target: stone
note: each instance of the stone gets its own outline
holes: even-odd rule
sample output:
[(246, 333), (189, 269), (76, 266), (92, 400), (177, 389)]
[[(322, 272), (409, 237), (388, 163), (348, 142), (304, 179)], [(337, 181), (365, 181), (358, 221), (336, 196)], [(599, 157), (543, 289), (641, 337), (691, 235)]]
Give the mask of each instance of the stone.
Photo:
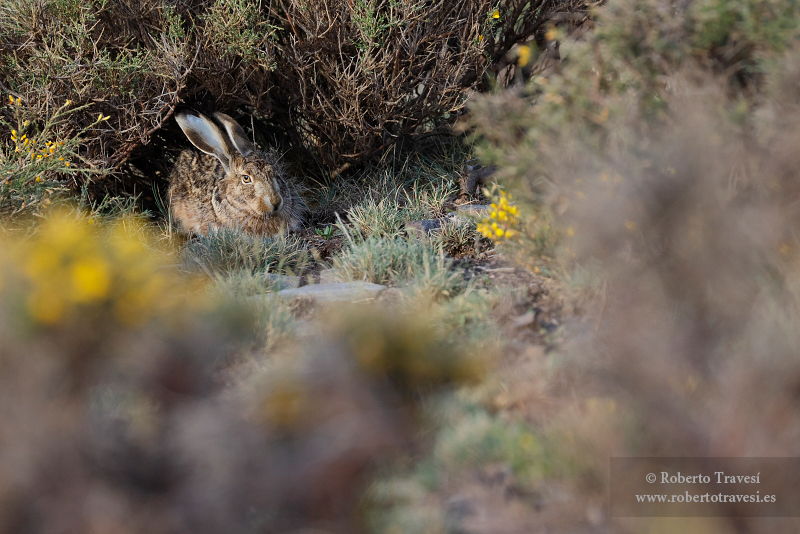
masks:
[(295, 328), (295, 332), (296, 336), (301, 337), (311, 337), (319, 335), (321, 331), (321, 328), (318, 322), (309, 320), (296, 320), (294, 324)]
[(351, 302), (374, 299), (387, 287), (382, 285), (361, 281), (307, 285), (302, 287), (286, 289), (280, 291), (276, 294), (281, 298), (290, 299), (301, 297), (308, 297), (313, 299), (318, 302), (336, 302), (347, 301)]

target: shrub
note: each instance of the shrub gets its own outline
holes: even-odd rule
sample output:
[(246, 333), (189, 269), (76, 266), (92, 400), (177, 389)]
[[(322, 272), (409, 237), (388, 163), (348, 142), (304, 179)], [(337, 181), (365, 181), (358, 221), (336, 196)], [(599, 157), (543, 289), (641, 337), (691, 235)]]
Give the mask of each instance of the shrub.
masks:
[(11, 300), (24, 302), (24, 312), (19, 315), (34, 324), (69, 329), (101, 317), (124, 326), (139, 326), (154, 318), (163, 319), (171, 314), (173, 307), (185, 305), (184, 295), (174, 287), (178, 279), (171, 272), (157, 273), (158, 269), (166, 266), (165, 259), (169, 257), (148, 243), (153, 239), (140, 222), (134, 219), (120, 219), (109, 225), (100, 225), (92, 218), (86, 218), (78, 213), (60, 210), (51, 214), (29, 239), (15, 246), (9, 244), (6, 255), (21, 272), (11, 271), (13, 277), (22, 279), (6, 289)]
[[(94, 525), (151, 532), (287, 532), (332, 525), (359, 525), (363, 511), (359, 498), (364, 474), (374, 463), (415, 441), (420, 433), (414, 406), (427, 394), (481, 377), (480, 359), (465, 355), (420, 316), (373, 308), (354, 314), (335, 307), (320, 339), (302, 341), (284, 357), (250, 346), (252, 340), (270, 342), (285, 333), (291, 317), (278, 301), (262, 301), (257, 316), (243, 302), (212, 298), (205, 285), (178, 272), (174, 255), (159, 248), (156, 237), (137, 221), (122, 218), (107, 225), (73, 212), (53, 212), (21, 238), (0, 238), (0, 434), (14, 438), (0, 440), (0, 479), (14, 483), (0, 486), (0, 531), (83, 531)], [(114, 502), (113, 507), (85, 505), (92, 502)]]
[(7, 142), (0, 143), (0, 214), (7, 216), (25, 212), (36, 212), (51, 202), (51, 198), (66, 190), (59, 178), (72, 177), (71, 183), (78, 183), (78, 178), (93, 175), (94, 169), (78, 155), (80, 143), (90, 129), (106, 121), (108, 117), (100, 114), (83, 130), (67, 137), (59, 137), (58, 131), (61, 124), (68, 121), (71, 116), (84, 110), (87, 106), (74, 109), (69, 101), (45, 117), (43, 122), (37, 124), (35, 113), (25, 105), (19, 97), (8, 96), (7, 107), (12, 115), (10, 121), (0, 115), (0, 124), (11, 132)]
[[(631, 141), (623, 135), (631, 129), (640, 128), (631, 134), (649, 139), (654, 121), (667, 120), (667, 101), (689, 83), (703, 83), (709, 74), (724, 77), (729, 104), (747, 107), (763, 88), (763, 74), (775, 57), (797, 38), (800, 6), (789, 0), (768, 4), (747, 0), (731, 2), (713, 0), (680, 4), (650, 0), (626, 0), (598, 9), (595, 29), (585, 37), (569, 37), (568, 68), (533, 78), (520, 98), (478, 98), (473, 103), (474, 118), (471, 123), (489, 143), (483, 147), (482, 157), (503, 167), (502, 175), (507, 179), (515, 174), (536, 176), (524, 186), (537, 195), (547, 186), (549, 168), (563, 158), (560, 147), (576, 143), (587, 143), (599, 150), (605, 151)], [(529, 149), (541, 142), (553, 147), (553, 151)]]
[[(764, 3), (747, 1), (678, 3), (638, 0), (598, 8), (596, 31), (574, 46), (562, 69), (533, 78), (522, 93), (476, 98), (473, 121), (485, 141), (482, 152), (502, 167), (496, 176), (513, 187), (523, 220), (546, 213), (559, 236), (559, 258), (573, 272), (589, 272), (598, 297), (582, 342), (565, 350), (552, 383), (567, 395), (585, 391), (573, 407), (582, 414), (565, 413), (553, 430), (579, 465), (588, 466), (587, 476), (572, 481), (573, 494), (585, 503), (606, 499), (604, 479), (608, 456), (747, 456), (795, 454), (798, 411), (774, 408), (794, 405), (794, 385), (800, 373), (795, 357), (800, 341), (785, 325), (797, 320), (797, 237), (799, 191), (797, 186), (798, 82), (797, 3), (789, 2)], [(742, 517), (725, 523), (756, 531), (766, 527)], [(533, 246), (525, 251), (534, 264), (539, 256)], [(593, 407), (607, 406), (601, 419)]]
[(456, 116), (463, 109), (467, 93), (480, 82), (487, 66), (502, 56), (517, 42), (528, 38), (552, 16), (570, 3), (548, 0), (533, 2), (510, 0), (496, 5), (489, 1), (447, 0), (433, 3), (422, 0), (403, 2), (391, 0), (329, 0), (313, 3), (284, 0), (273, 5), (271, 12), (275, 25), (280, 27), (275, 40), (277, 64), (272, 100), (289, 104), (283, 108), (275, 108), (284, 124), (289, 122), (289, 113), (297, 114), (292, 129), (304, 145), (313, 148), (325, 165), (332, 168), (357, 162), (392, 145), (399, 138), (435, 128), (441, 120)]
[[(327, 0), (316, 2), (285, 0), (265, 4), (251, 0), (180, 0), (176, 2), (149, 0), (132, 5), (116, 0), (88, 4), (70, 0), (37, 2), (4, 0), (0, 5), (0, 88), (20, 101), (33, 116), (34, 128), (42, 128), (53, 110), (62, 109), (67, 101), (84, 112), (70, 114), (54, 125), (53, 136), (63, 140), (83, 132), (75, 150), (87, 168), (120, 171), (133, 152), (158, 138), (157, 158), (165, 158), (161, 150), (174, 148), (176, 140), (159, 132), (182, 100), (202, 108), (232, 112), (238, 107), (288, 133), (296, 146), (312, 154), (328, 171), (367, 160), (405, 137), (426, 132), (456, 117), (464, 107), (467, 95), (479, 85), (487, 66), (517, 42), (539, 30), (550, 15), (570, 5), (567, 0), (505, 1), (496, 6), (489, 0), (447, 0), (443, 2), (379, 0)], [(167, 165), (157, 165), (148, 157), (137, 160), (138, 173), (125, 168), (127, 179), (150, 179)], [(14, 112), (3, 108), (0, 116), (10, 121)], [(8, 139), (11, 131), (0, 131), (0, 142)], [(97, 114), (109, 119), (97, 124)], [(86, 177), (74, 176), (80, 186)]]
[(169, 8), (156, 1), (142, 2), (132, 7), (127, 3), (114, 1), (86, 4), (73, 0), (42, 2), (3, 2), (0, 6), (3, 16), (0, 22), (0, 79), (5, 87), (33, 113), (36, 121), (45, 121), (49, 110), (62, 108), (69, 99), (76, 107), (89, 106), (85, 113), (77, 113), (60, 123), (54, 133), (65, 138), (70, 131), (88, 129), (99, 112), (110, 117), (107, 122), (93, 125), (81, 143), (81, 154), (91, 165), (104, 168), (117, 168), (136, 146), (148, 142), (150, 135), (168, 119), (177, 103), (191, 64), (192, 51), (180, 17), (186, 14), (186, 2)]

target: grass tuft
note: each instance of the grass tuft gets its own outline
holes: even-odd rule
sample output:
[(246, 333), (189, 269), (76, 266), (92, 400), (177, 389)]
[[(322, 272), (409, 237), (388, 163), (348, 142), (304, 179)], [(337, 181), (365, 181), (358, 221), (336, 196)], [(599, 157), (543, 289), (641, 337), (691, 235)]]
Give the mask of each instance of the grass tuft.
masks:
[(295, 274), (300, 273), (309, 262), (309, 255), (302, 242), (297, 237), (290, 235), (273, 238), (252, 236), (232, 229), (224, 229), (190, 240), (183, 253), (184, 264), (190, 269), (198, 269), (210, 275), (223, 274), (242, 271), (253, 274), (259, 272)]
[(447, 276), (436, 274), (446, 272), (450, 266), (450, 261), (438, 254), (429, 241), (420, 240), (406, 240), (400, 237), (384, 238), (370, 236), (360, 241), (352, 241), (339, 257), (334, 258), (334, 266), (343, 280), (365, 280), (375, 283), (396, 285), (414, 280), (421, 276), (426, 279), (442, 276), (441, 280), (445, 280)]

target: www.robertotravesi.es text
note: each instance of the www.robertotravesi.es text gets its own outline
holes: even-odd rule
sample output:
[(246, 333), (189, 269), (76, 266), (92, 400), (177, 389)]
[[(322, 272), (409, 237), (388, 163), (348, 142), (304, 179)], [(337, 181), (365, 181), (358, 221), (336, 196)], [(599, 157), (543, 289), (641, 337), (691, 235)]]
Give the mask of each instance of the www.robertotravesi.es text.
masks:
[(698, 503), (708, 502), (719, 503), (733, 503), (737, 502), (756, 503), (772, 503), (776, 502), (776, 495), (760, 495), (758, 491), (754, 494), (725, 494), (721, 493), (715, 494), (691, 494), (687, 491), (683, 494), (654, 495), (650, 494), (641, 495), (637, 494), (635, 499), (640, 503), (687, 503), (691, 502)]

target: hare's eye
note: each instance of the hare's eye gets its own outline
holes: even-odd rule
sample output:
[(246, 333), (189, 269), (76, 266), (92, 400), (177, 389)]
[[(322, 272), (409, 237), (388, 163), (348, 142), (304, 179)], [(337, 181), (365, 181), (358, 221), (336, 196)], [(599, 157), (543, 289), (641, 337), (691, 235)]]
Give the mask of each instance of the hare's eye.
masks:
[(242, 183), (245, 184), (251, 184), (253, 181), (252, 177), (248, 175), (242, 175)]

